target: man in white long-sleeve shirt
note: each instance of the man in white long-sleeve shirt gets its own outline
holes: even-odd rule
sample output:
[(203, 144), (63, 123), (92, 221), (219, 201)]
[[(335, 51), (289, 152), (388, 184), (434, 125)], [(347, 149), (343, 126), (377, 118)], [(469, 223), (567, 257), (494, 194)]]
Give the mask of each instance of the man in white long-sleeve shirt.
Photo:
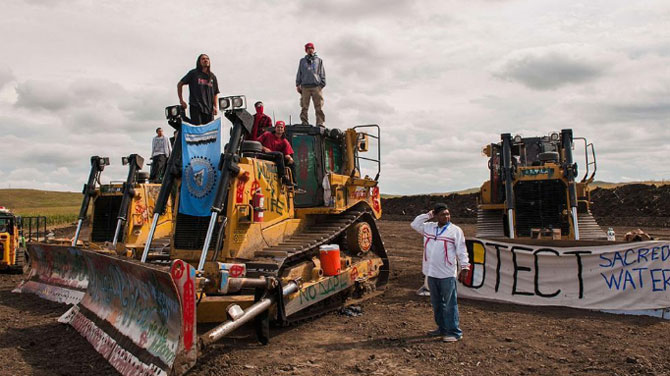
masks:
[[(417, 216), (411, 223), (412, 228), (423, 235), (423, 274), (427, 276), (432, 306), (437, 329), (428, 333), (431, 336), (442, 336), (444, 342), (455, 342), (461, 339), (463, 335), (459, 325), (459, 316), (457, 302), (457, 285), (456, 278), (467, 278), (470, 266), (463, 230), (450, 222), (450, 213), (446, 204), (438, 203), (431, 212)], [(434, 218), (437, 222), (426, 222)]]
[(160, 127), (156, 129), (157, 136), (154, 137), (152, 141), (152, 155), (151, 157), (152, 161), (150, 173), (150, 181), (154, 183), (160, 183), (163, 177), (167, 161), (171, 153), (172, 149), (169, 138), (163, 135), (163, 131)]

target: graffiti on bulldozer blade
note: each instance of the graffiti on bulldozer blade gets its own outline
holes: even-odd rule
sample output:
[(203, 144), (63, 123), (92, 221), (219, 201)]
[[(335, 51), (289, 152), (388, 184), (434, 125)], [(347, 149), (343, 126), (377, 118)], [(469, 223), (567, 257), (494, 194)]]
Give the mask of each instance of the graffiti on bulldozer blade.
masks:
[(99, 353), (118, 371), (124, 375), (167, 375), (166, 371), (167, 367), (163, 364), (164, 369), (154, 364), (147, 364), (122, 347), (110, 336), (98, 327), (94, 323), (81, 313), (78, 306), (74, 306), (59, 318), (59, 322), (69, 324), (75, 328), (95, 349)]
[(182, 330), (182, 315), (179, 297), (169, 272), (142, 266), (107, 256), (91, 253), (87, 258), (91, 274), (87, 293), (80, 304), (99, 318), (109, 323), (112, 328), (105, 328), (106, 333), (112, 331), (123, 337), (129, 338), (139, 347), (146, 350), (149, 355), (158, 359), (171, 368), (177, 353)]

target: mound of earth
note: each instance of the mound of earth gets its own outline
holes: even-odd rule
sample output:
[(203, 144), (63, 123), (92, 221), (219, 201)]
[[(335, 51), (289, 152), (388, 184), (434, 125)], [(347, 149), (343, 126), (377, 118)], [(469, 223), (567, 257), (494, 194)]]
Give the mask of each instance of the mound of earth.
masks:
[[(622, 226), (657, 227), (670, 227), (670, 185), (659, 186), (640, 184), (628, 184), (611, 189), (597, 188), (591, 192), (592, 205), (591, 210), (596, 219), (601, 225)], [(476, 222), (477, 202), (477, 193), (470, 194), (428, 195), (405, 196), (393, 198), (382, 199), (382, 206), (385, 219), (398, 220), (410, 220), (417, 215), (430, 209), (435, 203), (444, 202), (449, 206), (453, 218), (458, 218), (461, 223)]]
[(410, 220), (420, 214), (425, 212), (433, 207), (437, 203), (442, 202), (448, 205), (452, 217), (460, 219), (460, 222), (470, 222), (476, 220), (477, 206), (477, 192), (470, 194), (450, 194), (445, 196), (437, 195), (427, 195), (405, 196), (386, 199), (382, 198), (382, 207), (384, 219)]
[(614, 225), (625, 225), (666, 227), (670, 226), (670, 185), (661, 186), (638, 184), (630, 184), (611, 189), (597, 188), (591, 192), (592, 206), (592, 211), (595, 217), (603, 223)]

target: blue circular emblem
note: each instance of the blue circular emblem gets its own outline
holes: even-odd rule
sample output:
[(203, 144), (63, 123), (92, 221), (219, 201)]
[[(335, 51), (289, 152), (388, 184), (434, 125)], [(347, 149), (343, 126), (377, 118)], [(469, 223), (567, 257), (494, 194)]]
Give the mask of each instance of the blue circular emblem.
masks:
[(216, 171), (209, 158), (204, 157), (194, 156), (190, 160), (184, 172), (184, 178), (188, 191), (193, 197), (202, 198), (210, 194), (216, 182)]

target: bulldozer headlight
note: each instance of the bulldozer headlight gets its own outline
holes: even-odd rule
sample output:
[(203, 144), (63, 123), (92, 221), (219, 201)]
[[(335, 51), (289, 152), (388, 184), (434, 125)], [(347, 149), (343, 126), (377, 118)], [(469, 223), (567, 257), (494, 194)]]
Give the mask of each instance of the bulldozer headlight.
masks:
[(559, 141), (559, 137), (560, 137), (558, 133), (556, 132), (552, 132), (550, 135), (550, 139), (553, 141)]
[(173, 105), (175, 106), (170, 106), (165, 108), (165, 114), (167, 119), (174, 119), (178, 117), (182, 114), (182, 107), (179, 105)]
[(246, 96), (231, 96), (229, 97), (219, 98), (219, 109), (222, 111), (228, 111), (246, 109)]
[(515, 135), (513, 139), (514, 143), (521, 143), (522, 141), (522, 136), (517, 134), (518, 135)]

